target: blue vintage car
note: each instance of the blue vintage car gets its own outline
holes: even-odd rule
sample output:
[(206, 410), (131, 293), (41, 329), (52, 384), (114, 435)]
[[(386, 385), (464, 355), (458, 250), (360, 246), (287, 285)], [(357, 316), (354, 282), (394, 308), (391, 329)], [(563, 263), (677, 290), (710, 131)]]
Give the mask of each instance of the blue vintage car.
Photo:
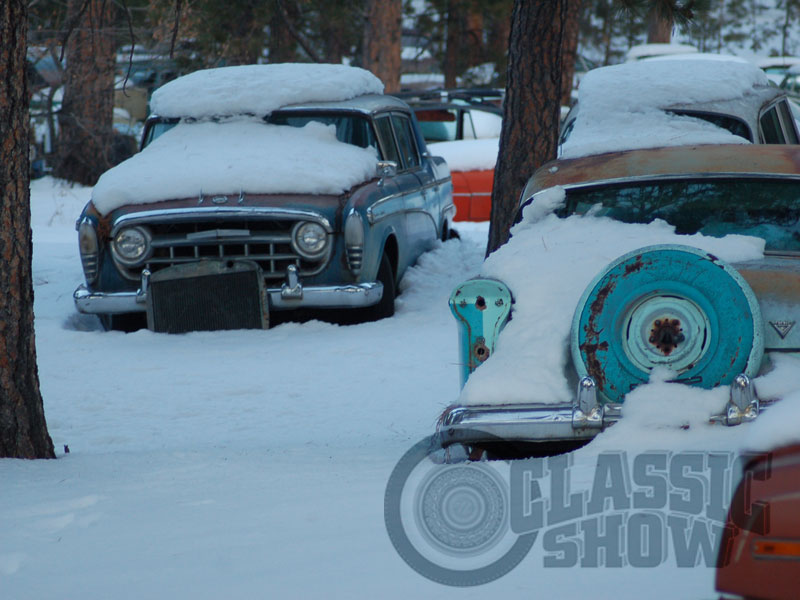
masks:
[[(230, 111), (204, 119), (171, 114), (150, 116), (144, 132), (140, 157), (158, 158), (157, 150), (164, 154), (163, 140), (180, 132), (187, 140), (201, 126), (213, 128), (213, 135), (176, 155), (173, 171), (162, 169), (163, 194), (135, 199), (137, 181), (108, 182), (113, 170), (101, 177), (104, 212), (94, 196), (76, 222), (86, 282), (73, 293), (78, 312), (97, 314), (106, 328), (128, 330), (144, 326), (162, 332), (268, 327), (270, 312), (304, 309), (357, 309), (364, 320), (392, 316), (398, 281), (421, 254), (449, 236), (455, 211), (449, 170), (443, 159), (429, 155), (412, 111), (402, 100), (373, 92), (342, 100), (295, 103), (255, 116), (248, 110), (237, 120), (241, 102)], [(286, 145), (263, 147), (263, 162), (288, 165), (264, 179), (265, 191), (261, 192), (246, 172), (239, 177), (244, 183), (224, 189), (210, 183), (218, 166), (213, 154), (235, 144), (225, 134), (233, 127), (253, 127), (254, 136), (263, 130), (286, 140)], [(346, 151), (353, 150), (370, 171), (334, 194), (308, 180), (328, 178), (336, 153), (347, 168)], [(327, 146), (290, 142), (300, 129), (321, 135), (335, 131)], [(192, 187), (175, 185), (183, 169), (194, 170)], [(268, 74), (270, 65), (249, 66), (248, 76)], [(120, 190), (137, 201), (108, 202)], [(251, 160), (261, 149), (242, 150), (242, 161)], [(254, 137), (245, 135), (238, 140), (252, 145)], [(144, 172), (142, 186), (153, 189)], [(289, 183), (272, 185), (283, 176)]]

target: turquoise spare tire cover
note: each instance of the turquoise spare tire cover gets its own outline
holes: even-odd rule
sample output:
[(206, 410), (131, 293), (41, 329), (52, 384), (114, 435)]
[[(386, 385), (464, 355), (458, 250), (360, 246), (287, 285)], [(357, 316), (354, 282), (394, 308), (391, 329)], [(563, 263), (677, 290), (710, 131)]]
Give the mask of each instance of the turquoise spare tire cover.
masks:
[(640, 384), (648, 381), (651, 369), (660, 365), (676, 372), (675, 381), (707, 388), (729, 384), (742, 372), (751, 377), (757, 373), (763, 357), (763, 323), (758, 302), (751, 288), (737, 271), (711, 254), (684, 245), (657, 245), (642, 248), (621, 256), (604, 269), (586, 289), (576, 309), (571, 329), (571, 354), (579, 377), (590, 376), (595, 380), (602, 402), (622, 402), (626, 394)]

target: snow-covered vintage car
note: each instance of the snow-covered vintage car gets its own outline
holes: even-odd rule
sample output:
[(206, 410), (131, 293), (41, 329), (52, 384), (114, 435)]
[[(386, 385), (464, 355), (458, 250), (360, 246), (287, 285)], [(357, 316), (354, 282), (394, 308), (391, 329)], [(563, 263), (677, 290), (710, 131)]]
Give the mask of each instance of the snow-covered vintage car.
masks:
[[(443, 444), (477, 445), (504, 440), (519, 442), (554, 442), (568, 447), (582, 444), (621, 418), (626, 394), (660, 371), (659, 377), (703, 388), (730, 387), (727, 402), (708, 418), (731, 426), (754, 419), (770, 403), (757, 394), (751, 379), (769, 370), (772, 353), (800, 353), (800, 205), (800, 147), (784, 145), (709, 145), (632, 150), (553, 161), (537, 170), (522, 195), (520, 218), (509, 242), (487, 258), (480, 277), (456, 287), (449, 301), (460, 330), (459, 360), (463, 388), (459, 401), (442, 412), (438, 427)], [(687, 409), (674, 406), (665, 398), (663, 411)]]
[(104, 174), (93, 189), (92, 198), (78, 219), (79, 244), (86, 282), (73, 293), (79, 312), (98, 314), (107, 328), (129, 329), (144, 326), (165, 332), (267, 327), (270, 312), (303, 309), (358, 309), (364, 318), (381, 318), (393, 314), (396, 285), (406, 269), (439, 239), (447, 239), (454, 211), (449, 171), (443, 160), (429, 155), (412, 112), (404, 101), (382, 94), (383, 84), (366, 70), (338, 65), (276, 64), (221, 68), (195, 72), (168, 83), (154, 93), (140, 153)]

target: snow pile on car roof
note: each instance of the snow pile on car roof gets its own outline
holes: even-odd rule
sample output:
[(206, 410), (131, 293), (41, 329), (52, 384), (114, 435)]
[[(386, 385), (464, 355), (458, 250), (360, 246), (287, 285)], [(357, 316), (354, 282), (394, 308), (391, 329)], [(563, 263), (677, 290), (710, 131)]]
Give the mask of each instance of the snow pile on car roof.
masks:
[(169, 82), (154, 92), (151, 101), (151, 112), (163, 117), (189, 117), (199, 119), (217, 115), (251, 114), (264, 116), (283, 106), (298, 103), (347, 100), (365, 94), (382, 94), (384, 85), (374, 74), (361, 68), (330, 64), (287, 64), (248, 65), (210, 69), (197, 71)]
[[(677, 58), (668, 60), (649, 60), (601, 68), (590, 71), (583, 77), (579, 88), (578, 113), (571, 133), (560, 149), (561, 157), (569, 158), (622, 150), (663, 146), (707, 144), (749, 143), (745, 139), (701, 119), (665, 112), (666, 107), (703, 105), (707, 111), (716, 103), (725, 103), (729, 108), (739, 105), (744, 113), (756, 94), (769, 87), (769, 82), (764, 72), (751, 64), (724, 60), (692, 60)], [(750, 112), (756, 113), (758, 109), (750, 108)]]
[(428, 143), (428, 149), (432, 155), (444, 157), (451, 171), (492, 170), (495, 166), (498, 154), (499, 138), (491, 138), (489, 139), (463, 140), (444, 142)]
[(606, 217), (590, 216), (571, 216), (563, 220), (549, 212), (565, 200), (562, 188), (553, 189), (525, 208), (523, 221), (512, 229), (512, 239), (488, 257), (481, 270), (481, 276), (499, 279), (508, 285), (515, 299), (513, 317), (501, 334), (494, 354), (470, 376), (462, 392), (461, 402), (469, 404), (542, 403), (571, 403), (576, 393), (567, 379), (570, 329), (574, 313), (584, 290), (607, 265), (620, 256), (641, 247), (657, 244), (683, 244), (702, 249), (730, 262), (761, 258), (765, 242), (759, 238), (737, 235), (716, 238), (700, 235), (676, 235), (672, 226), (661, 220), (648, 224), (625, 224)]
[(121, 206), (213, 194), (230, 194), (242, 191), (248, 194), (339, 194), (375, 176), (378, 156), (373, 148), (362, 148), (336, 140), (335, 127), (312, 122), (301, 128), (268, 124), (257, 118), (241, 119), (217, 122), (180, 123), (156, 139), (141, 152), (103, 174), (94, 188), (92, 199), (99, 212), (104, 215)]

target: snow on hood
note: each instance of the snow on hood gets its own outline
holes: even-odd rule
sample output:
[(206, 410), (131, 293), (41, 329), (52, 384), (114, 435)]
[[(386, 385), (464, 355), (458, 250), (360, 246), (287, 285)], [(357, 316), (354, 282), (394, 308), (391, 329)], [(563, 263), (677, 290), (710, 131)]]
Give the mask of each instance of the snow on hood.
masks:
[(499, 147), (499, 138), (491, 138), (489, 139), (462, 140), (432, 143), (428, 143), (428, 149), (432, 155), (441, 156), (445, 159), (451, 171), (491, 170), (495, 168)]
[(150, 103), (152, 112), (163, 117), (181, 117), (204, 118), (219, 115), (254, 114), (262, 117), (283, 106), (291, 104), (324, 101), (342, 101), (366, 94), (383, 94), (383, 84), (375, 75), (361, 68), (330, 64), (287, 64), (248, 65), (210, 69), (197, 71), (169, 82), (154, 92)]
[[(761, 258), (765, 242), (759, 238), (737, 235), (714, 238), (701, 235), (677, 235), (672, 226), (661, 220), (648, 224), (625, 224), (605, 217), (573, 216), (563, 219), (543, 210), (534, 202), (525, 208), (522, 222), (513, 228), (511, 240), (488, 257), (481, 270), (481, 276), (499, 279), (508, 285), (515, 299), (513, 317), (501, 333), (494, 353), (481, 367), (471, 374), (461, 394), (460, 402), (468, 404), (541, 403), (570, 403), (576, 394), (567, 381), (569, 336), (573, 316), (583, 292), (598, 273), (619, 256), (642, 247), (657, 244), (682, 244), (697, 247), (730, 262)], [(563, 190), (555, 187), (546, 204), (550, 211), (560, 196), (563, 203)]]
[(667, 113), (664, 109), (671, 106), (743, 100), (754, 93), (755, 88), (770, 86), (765, 73), (755, 65), (723, 60), (651, 60), (600, 68), (590, 71), (583, 77), (579, 89), (579, 109), (572, 133), (561, 148), (561, 157), (569, 158), (616, 151), (649, 147), (703, 144), (750, 143), (744, 139), (701, 119)]
[(301, 128), (268, 124), (257, 118), (241, 118), (221, 122), (180, 123), (156, 139), (142, 151), (102, 175), (93, 190), (92, 199), (97, 210), (104, 215), (121, 206), (211, 194), (230, 194), (242, 191), (249, 194), (339, 194), (376, 175), (377, 156), (373, 148), (365, 149), (336, 140), (335, 127), (312, 122)]

